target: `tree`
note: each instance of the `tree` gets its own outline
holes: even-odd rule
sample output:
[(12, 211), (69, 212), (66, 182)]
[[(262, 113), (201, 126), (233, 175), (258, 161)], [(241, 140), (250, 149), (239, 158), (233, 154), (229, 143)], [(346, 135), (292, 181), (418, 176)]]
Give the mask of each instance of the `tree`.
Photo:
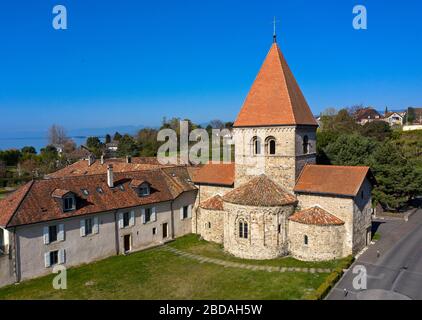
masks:
[(21, 151), (22, 154), (37, 154), (36, 149), (34, 147), (30, 146), (26, 146), (22, 148)]
[(136, 140), (137, 140), (138, 145), (140, 148), (140, 155), (148, 157), (157, 155), (158, 149), (160, 144), (157, 140), (158, 131), (154, 129), (146, 128), (144, 128), (138, 132)]
[(378, 146), (378, 142), (372, 139), (363, 137), (354, 133), (353, 135), (341, 135), (333, 142), (327, 145), (323, 150), (331, 163), (335, 165), (347, 165), (354, 166), (363, 165), (367, 165), (371, 162), (369, 160), (376, 147)]
[(216, 119), (211, 121), (210, 121), (209, 125), (213, 128), (211, 129), (220, 129), (220, 130), (224, 128), (225, 127), (223, 122), (220, 120)]
[(122, 137), (122, 135), (118, 132), (117, 131), (114, 135), (113, 140), (115, 141), (119, 141)]
[(111, 138), (110, 134), (106, 134), (105, 138), (105, 142), (106, 144), (111, 143)]
[(7, 166), (15, 166), (18, 164), (19, 160), (22, 156), (22, 154), (20, 150), (14, 149), (9, 149), (11, 150), (0, 151), (0, 160), (6, 163)]
[(138, 145), (133, 137), (127, 134), (125, 134), (120, 140), (118, 145), (118, 149), (117, 151), (118, 155), (122, 157), (127, 156), (138, 156), (139, 154), (139, 145)]
[(409, 107), (407, 113), (405, 117), (404, 122), (408, 124), (412, 124), (416, 119), (416, 116), (415, 109), (411, 107)]
[(328, 116), (332, 117), (336, 115), (337, 115), (338, 112), (336, 108), (330, 107), (329, 107), (325, 109), (321, 112), (321, 116)]
[(6, 163), (4, 161), (0, 161), (0, 178), (4, 178), (6, 175), (7, 170), (6, 169)]
[(88, 137), (86, 143), (86, 147), (98, 158), (102, 155), (104, 146), (103, 144), (98, 137)]
[(67, 155), (71, 153), (76, 150), (76, 143), (71, 139), (69, 139), (64, 143), (63, 148), (63, 153)]
[(384, 141), (392, 137), (392, 130), (388, 123), (383, 121), (372, 121), (374, 122), (369, 122), (364, 125), (361, 129), (361, 133), (363, 136), (373, 138), (379, 141)]
[(49, 129), (48, 134), (48, 138), (50, 146), (51, 145), (64, 145), (64, 144), (68, 139), (65, 129), (63, 127), (56, 125), (52, 125)]

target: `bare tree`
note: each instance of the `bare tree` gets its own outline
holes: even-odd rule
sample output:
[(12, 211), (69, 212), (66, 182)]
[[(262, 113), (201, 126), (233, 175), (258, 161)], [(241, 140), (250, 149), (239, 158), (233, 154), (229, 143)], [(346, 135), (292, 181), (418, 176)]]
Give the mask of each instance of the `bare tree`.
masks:
[(223, 129), (225, 126), (225, 124), (220, 120), (217, 119), (215, 120), (210, 121), (209, 125), (214, 129)]
[(53, 124), (49, 129), (48, 134), (49, 144), (52, 145), (63, 145), (69, 140), (66, 134), (66, 132), (64, 128), (60, 126)]

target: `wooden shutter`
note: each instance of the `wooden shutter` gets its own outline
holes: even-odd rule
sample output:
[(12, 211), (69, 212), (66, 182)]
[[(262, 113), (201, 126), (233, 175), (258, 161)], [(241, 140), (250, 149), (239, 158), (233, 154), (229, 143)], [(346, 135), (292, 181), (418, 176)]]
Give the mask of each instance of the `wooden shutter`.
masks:
[(134, 226), (135, 224), (135, 213), (133, 209), (130, 213), (130, 217), (129, 224), (130, 226)]
[(98, 217), (94, 217), (93, 222), (93, 232), (94, 234), (98, 234), (99, 232), (99, 222)]
[(58, 253), (58, 264), (64, 264), (65, 262), (65, 251), (64, 249), (60, 249)]
[(51, 264), (50, 259), (50, 253), (48, 252), (44, 254), (45, 266), (46, 268), (50, 267)]
[(47, 226), (46, 225), (43, 229), (43, 236), (44, 244), (49, 244), (49, 227)]
[(183, 220), (184, 207), (182, 206), (180, 209), (180, 220)]
[(85, 237), (86, 235), (85, 224), (85, 220), (80, 220), (80, 235), (81, 237)]
[(142, 223), (145, 224), (146, 222), (145, 209), (143, 208), (141, 209)]
[(119, 213), (119, 217), (118, 222), (119, 229), (123, 229), (124, 225), (123, 227), (123, 213)]
[(151, 208), (152, 212), (151, 210), (152, 213), (151, 218), (152, 221), (157, 221), (156, 208), (155, 207)]
[(188, 218), (191, 218), (192, 216), (192, 205), (189, 205), (188, 208)]
[(59, 224), (58, 229), (59, 229), (57, 237), (58, 242), (59, 241), (64, 241), (64, 224)]

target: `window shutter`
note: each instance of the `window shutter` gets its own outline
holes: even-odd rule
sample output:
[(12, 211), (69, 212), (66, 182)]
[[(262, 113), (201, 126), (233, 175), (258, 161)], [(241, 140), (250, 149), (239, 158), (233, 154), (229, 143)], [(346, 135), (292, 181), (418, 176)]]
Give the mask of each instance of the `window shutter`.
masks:
[(123, 229), (123, 213), (119, 213), (119, 218), (118, 223), (119, 229)]
[(49, 244), (49, 227), (47, 226), (46, 225), (43, 229), (43, 234), (44, 244)]
[(183, 205), (180, 209), (180, 220), (183, 220), (183, 213), (184, 209), (183, 211)]
[(146, 223), (145, 210), (146, 209), (141, 209), (142, 223), (145, 224)]
[(94, 217), (93, 222), (93, 232), (94, 234), (98, 234), (99, 232), (99, 224), (98, 217)]
[(188, 208), (188, 218), (191, 218), (192, 216), (192, 205), (189, 205)]
[(130, 226), (134, 226), (135, 224), (135, 212), (132, 210), (130, 213), (130, 217), (129, 224)]
[(86, 233), (85, 230), (85, 220), (80, 220), (80, 235), (81, 237), (85, 237)]
[(58, 242), (59, 241), (64, 241), (64, 224), (59, 224), (59, 229), (57, 237)]
[(44, 254), (45, 266), (46, 268), (50, 267), (51, 263), (50, 262), (50, 253), (48, 252)]
[(64, 249), (60, 249), (58, 255), (58, 264), (64, 264), (65, 262), (65, 251)]
[(152, 221), (157, 221), (156, 208), (154, 207), (150, 210), (152, 210)]

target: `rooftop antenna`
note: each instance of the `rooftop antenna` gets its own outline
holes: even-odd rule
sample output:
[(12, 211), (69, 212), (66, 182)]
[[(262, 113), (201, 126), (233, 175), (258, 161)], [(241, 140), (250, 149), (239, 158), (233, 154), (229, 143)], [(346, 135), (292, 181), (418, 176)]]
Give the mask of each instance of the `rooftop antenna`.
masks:
[(276, 20), (276, 18), (274, 15), (273, 24), (273, 43), (276, 43), (277, 42), (276, 27), (276, 23), (280, 21)]

